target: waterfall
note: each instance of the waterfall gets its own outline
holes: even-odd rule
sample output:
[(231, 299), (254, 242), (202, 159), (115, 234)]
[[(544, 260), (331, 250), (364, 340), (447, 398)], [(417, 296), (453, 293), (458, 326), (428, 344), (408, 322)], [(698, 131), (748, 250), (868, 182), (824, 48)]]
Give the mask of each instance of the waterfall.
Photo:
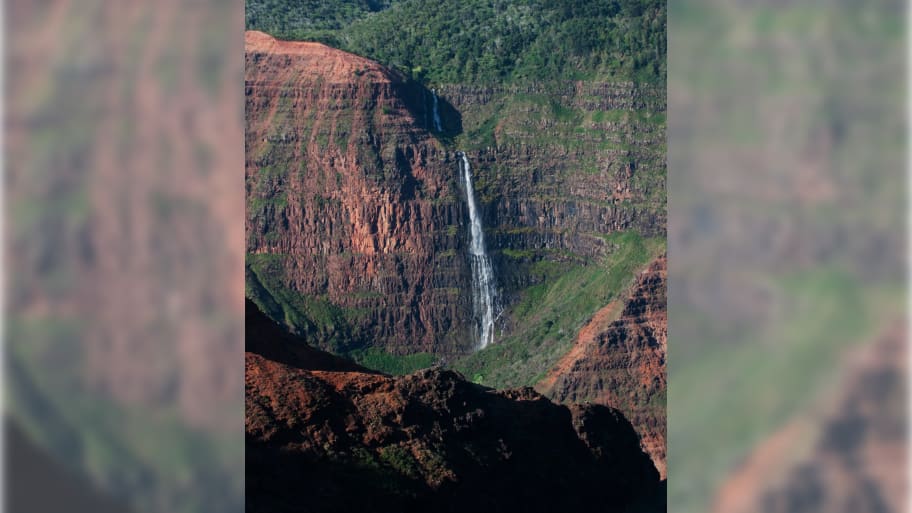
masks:
[(440, 133), (443, 131), (438, 109), (438, 98), (435, 89), (432, 89), (433, 101), (433, 115), (434, 127), (437, 132)]
[(476, 341), (478, 348), (483, 349), (493, 341), (496, 302), (496, 287), (493, 270), (490, 259), (486, 252), (482, 223), (475, 200), (472, 182), (471, 168), (465, 152), (460, 153), (470, 219), (470, 227), (469, 232), (470, 240), (469, 255), (471, 260), (472, 282), (472, 294)]

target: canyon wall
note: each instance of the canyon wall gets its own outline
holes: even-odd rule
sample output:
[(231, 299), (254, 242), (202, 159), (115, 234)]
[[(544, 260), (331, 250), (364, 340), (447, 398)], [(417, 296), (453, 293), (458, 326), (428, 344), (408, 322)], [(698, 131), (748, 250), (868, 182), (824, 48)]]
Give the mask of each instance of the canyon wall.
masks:
[[(428, 352), (447, 360), (471, 350), (471, 274), (466, 254), (468, 214), (458, 177), (457, 151), (464, 150), (470, 162), (486, 240), (505, 314), (499, 319), (494, 342), (517, 333), (511, 307), (525, 298), (527, 288), (550, 283), (572, 268), (601, 266), (620, 249), (612, 234), (635, 233), (639, 238), (665, 239), (665, 89), (624, 82), (566, 81), (509, 86), (437, 85), (442, 131), (433, 130), (432, 92), (403, 75), (363, 58), (314, 43), (279, 42), (260, 32), (247, 33), (247, 292), (273, 317), (325, 349), (344, 353), (371, 345), (394, 354)], [(607, 300), (621, 290), (599, 290)]]
[[(666, 227), (665, 90), (626, 82), (576, 81), (495, 87), (468, 85), (438, 85), (440, 130), (433, 125), (433, 93), (404, 75), (357, 56), (314, 43), (279, 42), (264, 34), (247, 33), (247, 292), (269, 316), (320, 348), (344, 354), (370, 345), (393, 354), (430, 353), (482, 383), (504, 388), (533, 384), (546, 396), (566, 404), (592, 403), (617, 408), (625, 414), (663, 477), (665, 469), (665, 358), (667, 342), (664, 240)], [(473, 169), (473, 182), (504, 311), (491, 350), (466, 357), (472, 348), (468, 216), (457, 163), (458, 151), (463, 149)], [(357, 378), (360, 393), (396, 395), (387, 377)], [(435, 371), (408, 378), (415, 382), (455, 385), (457, 377)], [(279, 372), (273, 366), (248, 357), (248, 372)]]
[(566, 81), (553, 83), (500, 86), (447, 85), (437, 89), (458, 116), (457, 120), (443, 118), (446, 129), (461, 131), (475, 170), (477, 186), (482, 197), (491, 248), (501, 269), (522, 271), (505, 273), (507, 290), (519, 290), (530, 284), (530, 273), (513, 251), (532, 252), (538, 257), (596, 264), (614, 249), (604, 239), (610, 233), (632, 230), (644, 237), (664, 237), (667, 221), (665, 193), (665, 90), (626, 82)]
[(472, 312), (466, 288), (470, 276), (463, 253), (465, 208), (456, 185), (457, 161), (423, 126), (425, 90), (396, 73), (366, 59), (315, 43), (281, 42), (261, 33), (248, 32), (246, 54), (246, 147), (248, 291), (272, 317), (285, 322), (293, 330), (336, 352), (375, 342), (391, 353), (429, 351), (440, 355), (470, 347), (466, 321)]

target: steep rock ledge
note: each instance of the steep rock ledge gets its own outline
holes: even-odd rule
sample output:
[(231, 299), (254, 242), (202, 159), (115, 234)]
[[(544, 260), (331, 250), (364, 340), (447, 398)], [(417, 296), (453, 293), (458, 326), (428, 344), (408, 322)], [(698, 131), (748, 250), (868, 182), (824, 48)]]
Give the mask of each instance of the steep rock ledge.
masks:
[(610, 305), (598, 313), (580, 333), (575, 346), (549, 373), (536, 387), (543, 394), (561, 403), (591, 403), (607, 405), (620, 409), (631, 421), (640, 436), (643, 448), (648, 452), (664, 478), (666, 465), (666, 415), (665, 402), (667, 387), (666, 357), (667, 353), (667, 331), (666, 286), (667, 260), (663, 255), (640, 274), (619, 315), (613, 312), (618, 307)]

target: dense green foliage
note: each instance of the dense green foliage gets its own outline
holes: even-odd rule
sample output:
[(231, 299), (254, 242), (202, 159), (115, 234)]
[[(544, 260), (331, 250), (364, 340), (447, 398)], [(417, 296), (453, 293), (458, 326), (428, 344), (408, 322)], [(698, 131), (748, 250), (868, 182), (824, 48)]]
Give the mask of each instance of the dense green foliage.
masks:
[(371, 12), (375, 12), (389, 7), (393, 0), (334, 0), (330, 2), (319, 0), (247, 0), (245, 8), (245, 21), (247, 29), (255, 29), (277, 35), (288, 37), (297, 34), (303, 36), (318, 30), (343, 28), (353, 21)]
[(385, 2), (349, 1), (335, 8), (304, 6), (312, 2), (281, 0), (247, 2), (247, 28), (262, 30), (285, 39), (316, 39), (401, 69), (428, 83), (488, 83), (527, 79), (538, 80), (581, 79), (599, 76), (664, 82), (666, 45), (666, 6), (662, 0), (570, 0), (559, 2), (544, 0), (401, 0), (378, 12)]
[(345, 355), (365, 367), (394, 375), (406, 375), (421, 369), (430, 367), (438, 360), (434, 355), (427, 353), (418, 353), (407, 355), (397, 355), (389, 353), (381, 349), (371, 347), (371, 348), (355, 350)]

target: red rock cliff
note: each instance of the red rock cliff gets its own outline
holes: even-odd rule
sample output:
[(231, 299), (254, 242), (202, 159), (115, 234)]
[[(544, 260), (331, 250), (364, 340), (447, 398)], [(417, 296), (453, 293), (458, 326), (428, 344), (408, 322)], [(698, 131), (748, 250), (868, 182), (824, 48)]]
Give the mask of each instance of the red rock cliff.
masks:
[(399, 353), (426, 351), (445, 354), (471, 344), (466, 322), (470, 312), (469, 296), (459, 290), (468, 283), (469, 272), (461, 255), (463, 209), (454, 180), (458, 170), (452, 157), (424, 128), (424, 90), (388, 69), (366, 59), (316, 43), (282, 42), (260, 32), (246, 33), (246, 153), (248, 285), (262, 301), (276, 305), (270, 316), (284, 320), (299, 333), (312, 332), (315, 342), (332, 339), (355, 348), (369, 342)]

